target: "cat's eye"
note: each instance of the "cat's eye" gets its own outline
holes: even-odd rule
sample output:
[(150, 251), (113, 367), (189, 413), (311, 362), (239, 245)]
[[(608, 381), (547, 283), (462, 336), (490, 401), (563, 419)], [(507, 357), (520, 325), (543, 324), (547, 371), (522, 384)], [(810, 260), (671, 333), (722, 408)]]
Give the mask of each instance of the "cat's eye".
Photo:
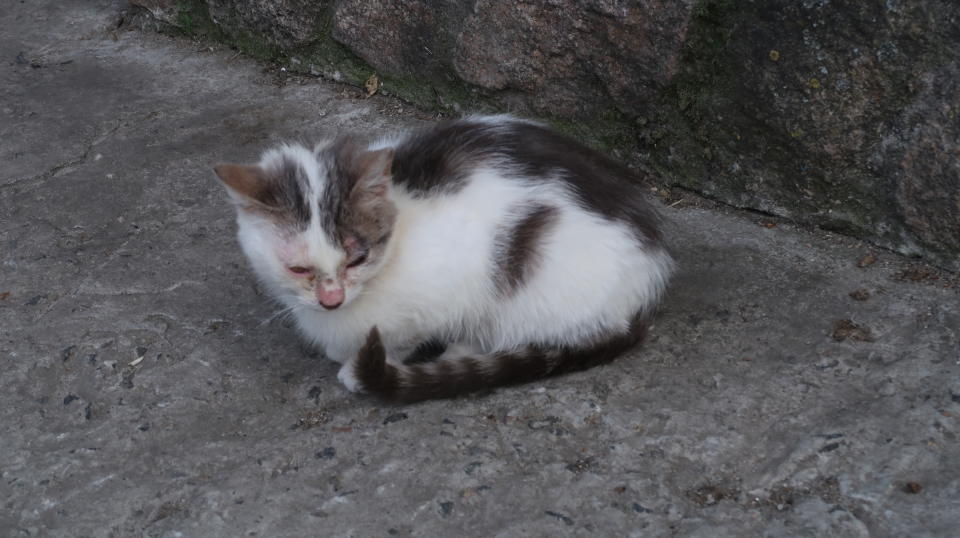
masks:
[(291, 266), (287, 268), (290, 272), (299, 275), (306, 275), (312, 272), (311, 268), (300, 266)]
[(345, 267), (350, 268), (363, 264), (367, 259), (367, 253), (362, 253), (362, 254), (350, 261)]

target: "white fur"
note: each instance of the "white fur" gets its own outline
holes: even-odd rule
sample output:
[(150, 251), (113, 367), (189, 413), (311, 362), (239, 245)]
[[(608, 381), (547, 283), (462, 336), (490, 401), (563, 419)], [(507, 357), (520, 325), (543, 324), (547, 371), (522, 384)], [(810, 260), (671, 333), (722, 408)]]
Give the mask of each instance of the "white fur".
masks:
[[(418, 199), (393, 184), (388, 194), (399, 210), (396, 225), (380, 271), (334, 311), (321, 309), (312, 294), (290, 278), (285, 269), (291, 262), (330, 270), (342, 261), (343, 249), (331, 244), (316, 222), (299, 238), (278, 238), (276, 230), (263, 220), (239, 211), (239, 239), (258, 276), (292, 312), (303, 335), (324, 348), (330, 358), (341, 363), (353, 359), (372, 327), (378, 326), (392, 361), (400, 350), (409, 349), (427, 337), (436, 337), (488, 352), (512, 350), (531, 344), (575, 347), (612, 332), (625, 332), (636, 313), (652, 309), (663, 292), (674, 263), (661, 247), (641, 245), (628, 225), (593, 214), (576, 203), (562, 182), (533, 182), (505, 176), (493, 167), (476, 171), (459, 191)], [(538, 269), (512, 294), (506, 297), (497, 291), (493, 271), (494, 241), (503, 224), (517, 218), (510, 209), (539, 202), (560, 209), (542, 248)], [(326, 181), (318, 175), (314, 154), (304, 148), (286, 147), (263, 158), (266, 166), (282, 152), (299, 160), (309, 172), (311, 189), (320, 194)], [(307, 245), (304, 261), (280, 260), (284, 250), (297, 251), (296, 245)], [(353, 391), (358, 383), (347, 367), (338, 376)], [(379, 141), (370, 147), (378, 149), (398, 143), (396, 138)], [(500, 116), (483, 120), (493, 123), (513, 121)]]

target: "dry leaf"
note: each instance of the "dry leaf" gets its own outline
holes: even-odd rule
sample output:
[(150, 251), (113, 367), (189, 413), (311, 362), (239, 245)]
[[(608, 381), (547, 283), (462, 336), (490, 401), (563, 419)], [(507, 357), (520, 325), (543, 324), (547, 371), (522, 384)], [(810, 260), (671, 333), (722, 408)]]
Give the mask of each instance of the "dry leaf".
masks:
[(848, 319), (842, 319), (835, 322), (831, 337), (838, 342), (848, 339), (863, 342), (873, 342), (874, 338), (869, 328), (861, 326)]
[(859, 289), (849, 293), (849, 296), (853, 299), (859, 301), (865, 301), (870, 298), (870, 294), (868, 290), (864, 289)]
[(369, 98), (378, 92), (380, 85), (379, 77), (375, 74), (373, 74), (364, 82), (364, 87)]
[(900, 281), (925, 282), (935, 281), (940, 278), (931, 270), (919, 267), (910, 267), (894, 275), (894, 279)]
[(874, 264), (877, 260), (876, 256), (872, 254), (868, 254), (858, 261), (856, 265), (860, 268), (864, 268)]
[(903, 491), (910, 494), (917, 494), (921, 492), (923, 488), (921, 484), (914, 482), (908, 482), (903, 486)]

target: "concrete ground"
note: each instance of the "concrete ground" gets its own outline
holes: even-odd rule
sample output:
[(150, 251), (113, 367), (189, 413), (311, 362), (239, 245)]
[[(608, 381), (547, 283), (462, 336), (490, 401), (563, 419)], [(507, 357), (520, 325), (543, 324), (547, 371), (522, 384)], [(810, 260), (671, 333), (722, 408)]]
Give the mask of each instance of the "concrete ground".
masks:
[(257, 289), (235, 242), (232, 211), (210, 168), (221, 160), (252, 160), (269, 143), (349, 129), (385, 130), (428, 119), (402, 103), (317, 80), (292, 78), (227, 51), (120, 27), (120, 1), (6, 1), (0, 12), (0, 435), (0, 535), (7, 536), (801, 536), (955, 536), (960, 525), (960, 285), (956, 277), (843, 237), (795, 229), (790, 224), (715, 208), (688, 195), (671, 197), (669, 232), (681, 269), (645, 347), (609, 365), (583, 373), (455, 400), (392, 408), (347, 392), (337, 383), (335, 366), (303, 348)]

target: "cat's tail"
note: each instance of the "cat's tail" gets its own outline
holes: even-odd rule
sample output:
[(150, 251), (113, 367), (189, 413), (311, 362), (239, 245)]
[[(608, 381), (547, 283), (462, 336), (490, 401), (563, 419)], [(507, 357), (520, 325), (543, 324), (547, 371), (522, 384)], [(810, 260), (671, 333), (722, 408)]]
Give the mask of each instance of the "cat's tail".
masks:
[(376, 326), (371, 330), (353, 365), (357, 389), (389, 401), (409, 403), (428, 399), (447, 398), (494, 387), (526, 382), (548, 376), (586, 369), (609, 361), (643, 340), (646, 333), (646, 325), (639, 317), (626, 333), (617, 335), (590, 346), (570, 349), (564, 348), (543, 349), (532, 346), (516, 351), (473, 356), (451, 357), (418, 364), (393, 365), (386, 361), (386, 352)]

